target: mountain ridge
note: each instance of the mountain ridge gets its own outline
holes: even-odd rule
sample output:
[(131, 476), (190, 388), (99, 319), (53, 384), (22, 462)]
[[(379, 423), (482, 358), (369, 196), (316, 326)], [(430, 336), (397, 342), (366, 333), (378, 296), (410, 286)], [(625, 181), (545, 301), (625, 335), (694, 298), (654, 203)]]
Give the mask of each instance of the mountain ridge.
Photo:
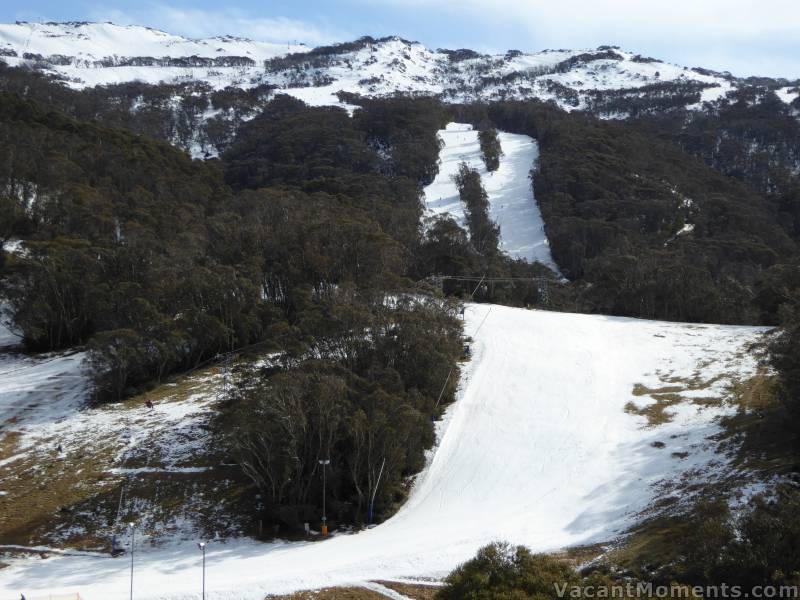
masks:
[[(436, 96), (449, 103), (519, 99), (551, 100), (565, 110), (591, 110), (601, 95), (671, 94), (680, 87), (685, 107), (700, 108), (706, 103), (714, 103), (753, 80), (698, 67), (689, 68), (606, 45), (591, 49), (550, 49), (534, 52), (511, 50), (494, 56), (467, 49), (429, 49), (420, 43), (393, 36), (377, 38), (363, 36), (353, 41), (318, 47), (260, 42), (234, 36), (191, 39), (144, 26), (83, 22), (33, 24), (19, 22), (13, 25), (0, 25), (0, 57), (10, 66), (28, 67), (56, 76), (75, 89), (129, 82), (171, 84), (190, 81), (203, 82), (214, 89), (235, 88), (248, 89), (264, 85), (279, 89), (312, 105), (342, 105), (341, 92), (378, 98), (399, 93)], [(787, 105), (800, 95), (798, 83), (783, 79), (754, 78), (775, 91)], [(609, 111), (608, 118), (620, 117)]]

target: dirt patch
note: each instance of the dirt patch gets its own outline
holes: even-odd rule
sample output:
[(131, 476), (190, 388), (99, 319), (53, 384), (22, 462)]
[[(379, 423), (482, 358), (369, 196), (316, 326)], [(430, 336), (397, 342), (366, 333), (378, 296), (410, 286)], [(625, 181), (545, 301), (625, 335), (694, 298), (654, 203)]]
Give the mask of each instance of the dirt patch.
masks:
[(413, 600), (433, 600), (441, 586), (437, 585), (412, 584), (399, 582), (385, 581), (377, 581), (380, 585), (397, 592)]
[(272, 595), (266, 596), (265, 600), (385, 600), (386, 596), (364, 588), (350, 587), (348, 588), (326, 588), (318, 590), (313, 590), (297, 592), (293, 594), (276, 596)]

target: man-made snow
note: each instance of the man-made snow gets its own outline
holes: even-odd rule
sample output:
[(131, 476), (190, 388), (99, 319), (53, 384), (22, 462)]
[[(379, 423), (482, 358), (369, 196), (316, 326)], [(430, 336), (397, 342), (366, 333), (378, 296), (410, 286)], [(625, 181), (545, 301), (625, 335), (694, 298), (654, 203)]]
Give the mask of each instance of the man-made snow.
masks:
[(500, 227), (500, 249), (515, 258), (541, 262), (558, 273), (558, 269), (552, 258), (541, 215), (533, 191), (529, 174), (538, 156), (538, 144), (528, 136), (499, 132), (498, 136), (503, 152), (498, 170), (488, 173), (482, 158), (477, 132), (469, 124), (451, 123), (438, 134), (444, 144), (440, 153), (439, 171), (433, 182), (425, 188), (425, 205), (429, 216), (450, 213), (462, 227), (466, 227), (464, 211), (454, 179), (461, 163), (466, 163), (469, 167), (478, 171), (490, 201), (490, 216)]
[[(686, 492), (680, 487), (714, 479), (723, 473), (728, 459), (715, 453), (711, 437), (721, 431), (716, 419), (735, 409), (708, 399), (724, 396), (727, 382), (754, 374), (755, 362), (744, 349), (765, 330), (758, 328), (682, 324), (527, 310), (485, 305), (467, 306), (465, 330), (474, 340), (472, 361), (465, 365), (458, 398), (438, 425), (438, 445), (400, 512), (382, 525), (356, 534), (335, 536), (325, 542), (261, 544), (247, 540), (213, 543), (207, 547), (206, 594), (211, 599), (261, 600), (265, 594), (390, 578), (442, 576), (489, 541), (504, 539), (542, 551), (611, 539), (633, 523), (654, 499), (672, 495), (679, 501)], [(0, 572), (0, 597), (78, 591), (85, 600), (97, 600), (127, 595), (130, 564), (125, 558), (62, 557), (17, 559)], [(199, 599), (202, 557), (195, 544), (187, 541), (158, 548), (143, 547), (136, 551), (134, 583), (136, 599)], [(667, 409), (672, 419), (654, 426), (630, 410), (650, 403), (648, 396), (632, 394), (636, 384), (657, 389), (666, 380), (705, 380), (701, 400), (696, 389), (681, 403)]]

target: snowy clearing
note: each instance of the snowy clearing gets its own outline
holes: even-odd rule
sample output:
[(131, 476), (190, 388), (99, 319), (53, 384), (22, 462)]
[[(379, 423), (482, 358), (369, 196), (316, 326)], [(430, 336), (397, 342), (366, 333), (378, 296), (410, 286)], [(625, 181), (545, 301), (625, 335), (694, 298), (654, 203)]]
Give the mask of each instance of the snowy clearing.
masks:
[(515, 258), (541, 262), (559, 274), (558, 268), (552, 258), (541, 215), (534, 196), (529, 174), (539, 154), (537, 142), (528, 136), (501, 132), (497, 132), (503, 152), (498, 170), (494, 172), (488, 172), (483, 161), (477, 134), (469, 124), (451, 123), (438, 133), (444, 144), (440, 154), (440, 170), (433, 182), (424, 189), (424, 200), (428, 216), (450, 213), (462, 227), (466, 226), (463, 206), (453, 179), (462, 161), (479, 172), (484, 187), (489, 197), (491, 218), (500, 226), (500, 249)]
[[(438, 425), (438, 445), (404, 507), (384, 524), (353, 535), (338, 535), (325, 542), (260, 544), (246, 539), (210, 544), (207, 553), (207, 597), (231, 600), (262, 599), (264, 594), (409, 577), (441, 577), (489, 541), (504, 539), (543, 551), (613, 539), (638, 519), (654, 499), (672, 494), (685, 496), (684, 485), (725, 476), (726, 458), (717, 454), (711, 437), (720, 431), (717, 419), (735, 408), (724, 401), (729, 383), (755, 374), (756, 362), (745, 348), (760, 337), (765, 328), (682, 324), (527, 310), (487, 305), (470, 305), (466, 312), (466, 334), (474, 338), (472, 361), (465, 367), (458, 398)], [(126, 559), (60, 556), (51, 558), (11, 559), (11, 566), (0, 571), (0, 595), (78, 592), (87, 600), (120, 597), (128, 591), (129, 563)], [(193, 541), (175, 542), (159, 548), (137, 548), (134, 584), (139, 599), (177, 599), (200, 598), (200, 554)], [(685, 400), (665, 408), (665, 417), (657, 426), (635, 412), (656, 401), (641, 390), (656, 394), (668, 379), (673, 388), (685, 381)]]

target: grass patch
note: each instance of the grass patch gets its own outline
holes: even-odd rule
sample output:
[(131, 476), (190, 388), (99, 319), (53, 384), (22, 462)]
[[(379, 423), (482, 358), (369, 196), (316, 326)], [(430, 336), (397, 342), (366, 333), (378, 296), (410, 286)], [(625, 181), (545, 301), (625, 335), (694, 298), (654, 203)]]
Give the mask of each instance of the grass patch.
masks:
[[(0, 478), (5, 495), (0, 498), (0, 543), (26, 545), (46, 544), (50, 541), (45, 532), (55, 529), (64, 529), (63, 522), (71, 520), (72, 507), (92, 503), (93, 499), (104, 496), (114, 487), (114, 482), (109, 480), (105, 463), (97, 458), (95, 453), (102, 454), (105, 447), (99, 444), (93, 447), (82, 446), (72, 449), (62, 457), (40, 453), (28, 453), (0, 468)], [(75, 533), (71, 540), (77, 548), (96, 548), (96, 540), (89, 536), (79, 535)]]
[[(224, 458), (204, 426), (189, 430), (192, 451), (177, 464), (160, 454), (159, 447), (168, 452), (175, 433), (171, 428), (154, 429), (159, 425), (159, 406), (166, 411), (172, 403), (191, 402), (194, 397), (206, 397), (197, 410), (214, 412), (214, 391), (221, 383), (218, 368), (210, 367), (185, 376), (174, 378), (156, 388), (118, 404), (96, 406), (79, 415), (89, 428), (64, 438), (42, 439), (35, 445), (22, 451), (20, 432), (6, 432), (0, 440), (1, 459), (17, 457), (0, 468), (0, 490), (6, 492), (0, 499), (0, 544), (37, 545), (97, 550), (109, 549), (112, 534), (121, 530), (120, 522), (135, 517), (145, 533), (155, 540), (189, 518), (206, 535), (257, 532), (257, 520), (246, 516), (255, 513), (250, 483), (237, 467), (222, 465)], [(170, 464), (182, 467), (204, 467), (208, 470), (197, 472), (165, 471), (161, 468)], [(134, 424), (140, 437), (132, 444), (126, 423)], [(146, 472), (111, 472), (120, 466), (125, 469), (148, 468)], [(149, 399), (157, 406), (151, 415), (142, 409)], [(52, 449), (62, 444), (63, 453), (58, 454)], [(94, 432), (95, 422), (106, 423)], [(121, 453), (124, 458), (122, 462), (115, 460)]]
[(684, 387), (680, 386), (667, 386), (659, 388), (649, 388), (642, 384), (639, 383), (635, 384), (632, 392), (634, 396), (651, 396), (657, 394), (667, 394), (676, 393), (684, 391)]
[[(683, 486), (648, 510), (648, 517), (629, 531), (621, 544), (602, 557), (603, 562), (623, 572), (646, 573), (674, 563), (686, 542), (706, 520), (710, 500), (717, 499), (725, 505), (740, 496), (744, 485), (760, 481), (767, 481), (776, 476), (787, 475), (800, 470), (797, 448), (796, 419), (789, 414), (781, 399), (778, 377), (762, 366), (750, 379), (733, 381), (728, 388), (725, 400), (737, 407), (736, 415), (721, 418), (723, 431), (714, 439), (730, 461), (725, 472), (714, 478)], [(676, 460), (685, 459), (686, 453), (671, 453)]]
[[(286, 595), (268, 595), (264, 600), (385, 600), (386, 596), (376, 591), (360, 587), (333, 587), (316, 590), (308, 590)], [(375, 582), (384, 587), (401, 594), (413, 600), (433, 600), (440, 587), (435, 585), (415, 584), (380, 580)]]
[(724, 431), (719, 439), (738, 469), (756, 473), (764, 477), (788, 474), (800, 470), (796, 441), (797, 437), (795, 416), (790, 414), (780, 397), (780, 390), (778, 377), (762, 368), (753, 378), (732, 385), (732, 395), (739, 409), (735, 415), (722, 420)]
[(646, 418), (648, 427), (655, 427), (672, 421), (673, 416), (668, 409), (681, 403), (688, 402), (694, 405), (707, 407), (720, 405), (726, 399), (713, 396), (686, 396), (686, 392), (694, 392), (708, 389), (716, 383), (731, 376), (726, 374), (717, 375), (709, 379), (703, 379), (698, 370), (690, 377), (667, 376), (659, 372), (659, 377), (665, 385), (653, 388), (637, 383), (633, 386), (632, 395), (642, 398), (646, 397), (653, 401), (644, 406), (640, 406), (632, 401), (627, 403), (624, 408), (626, 413)]
[(647, 520), (633, 528), (619, 546), (611, 550), (603, 557), (603, 561), (626, 571), (643, 566), (658, 566), (670, 563), (674, 558), (675, 551), (694, 525), (690, 520), (682, 516), (658, 516)]

